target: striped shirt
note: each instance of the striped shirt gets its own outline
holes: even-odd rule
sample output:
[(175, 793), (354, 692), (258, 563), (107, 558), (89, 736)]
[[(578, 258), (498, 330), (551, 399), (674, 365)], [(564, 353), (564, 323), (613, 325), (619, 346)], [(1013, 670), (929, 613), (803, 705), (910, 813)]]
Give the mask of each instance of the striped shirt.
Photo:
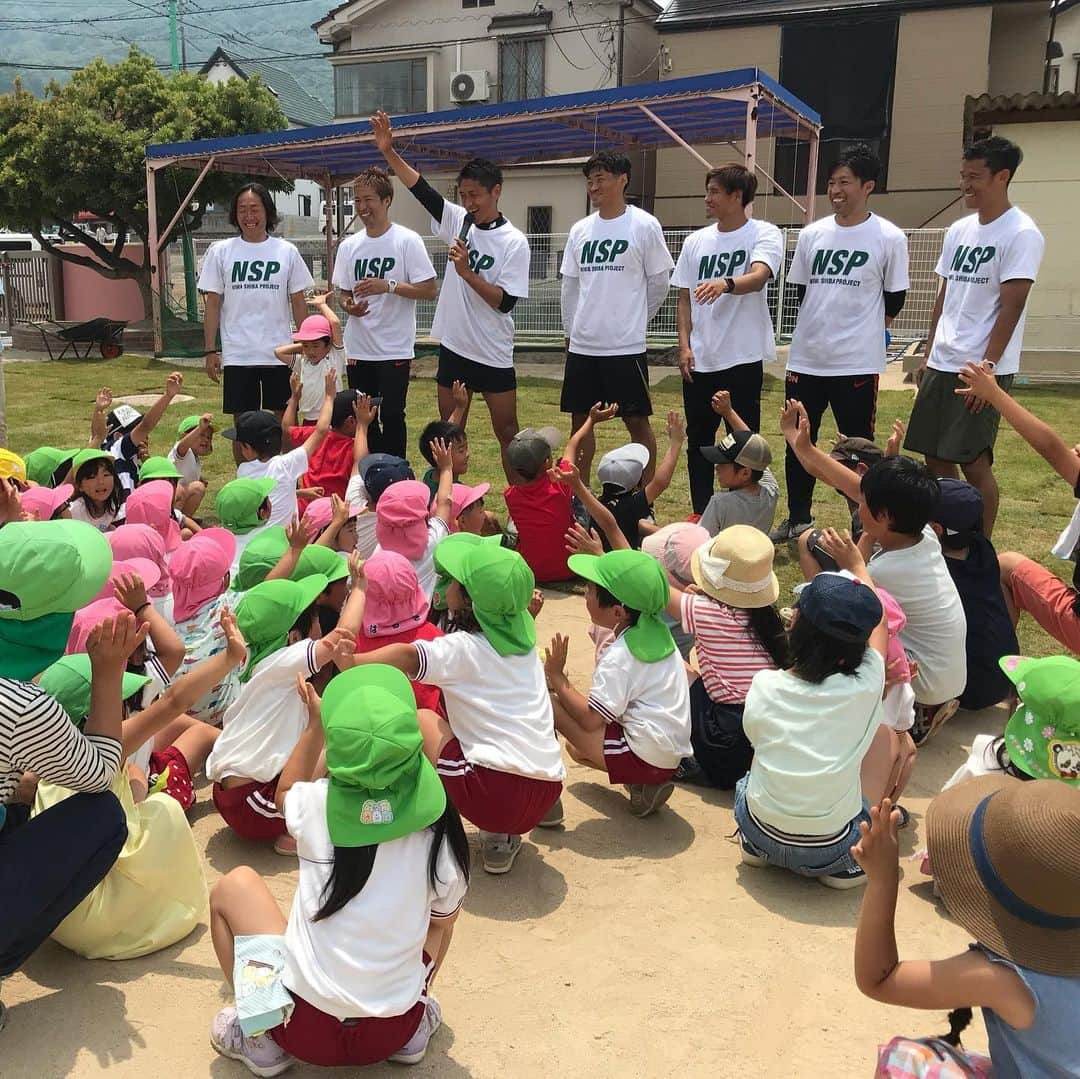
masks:
[(10, 679), (0, 679), (0, 804), (6, 803), (14, 791), (23, 772), (31, 771), (44, 781), (82, 792), (108, 791), (121, 764), (122, 750), (120, 741), (103, 735), (85, 735), (73, 724), (57, 701), (35, 685)]
[(775, 669), (775, 663), (750, 626), (748, 611), (729, 606), (703, 594), (684, 593), (681, 606), (682, 629), (694, 636), (699, 671), (709, 697), (715, 703), (743, 703), (754, 675), (761, 669)]

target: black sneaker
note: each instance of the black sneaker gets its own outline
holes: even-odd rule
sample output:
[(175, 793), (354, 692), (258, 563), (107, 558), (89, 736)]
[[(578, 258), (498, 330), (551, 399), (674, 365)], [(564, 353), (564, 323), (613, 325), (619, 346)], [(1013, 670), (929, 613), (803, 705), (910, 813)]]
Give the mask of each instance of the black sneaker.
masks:
[(769, 533), (770, 540), (775, 543), (785, 543), (797, 540), (802, 534), (814, 527), (813, 518), (805, 522), (794, 522), (788, 517), (783, 519), (779, 525)]
[(866, 882), (866, 875), (861, 867), (857, 866), (849, 870), (845, 870), (835, 874), (821, 876), (817, 878), (824, 886), (838, 890), (847, 890), (864, 886)]
[(703, 769), (693, 756), (689, 756), (682, 759), (674, 774), (673, 779), (677, 782), (703, 786), (711, 786)]

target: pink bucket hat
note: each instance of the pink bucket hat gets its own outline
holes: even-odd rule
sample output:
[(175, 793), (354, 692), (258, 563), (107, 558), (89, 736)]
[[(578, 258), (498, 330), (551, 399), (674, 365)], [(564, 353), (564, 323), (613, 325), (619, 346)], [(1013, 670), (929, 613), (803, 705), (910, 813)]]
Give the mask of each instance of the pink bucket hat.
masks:
[(141, 578), (148, 595), (161, 578), (160, 572), (155, 563), (147, 559), (139, 558), (131, 558), (122, 560), (114, 560), (109, 576), (105, 584), (95, 598), (97, 600), (114, 597), (114, 585), (120, 576), (126, 573), (135, 573)]
[(114, 618), (125, 610), (124, 606), (110, 594), (108, 598), (98, 599), (75, 613), (71, 630), (64, 654), (75, 654), (85, 652), (87, 639), (91, 631), (102, 621), (108, 617)]
[(224, 528), (207, 528), (196, 534), (189, 540), (183, 543), (173, 556), (170, 567), (173, 573), (173, 619), (178, 622), (189, 618), (204, 606), (221, 595), (227, 587), (227, 579), (236, 550), (236, 537)]
[(297, 342), (312, 341), (334, 337), (329, 321), (325, 316), (316, 314), (305, 318), (293, 336), (293, 340)]
[(106, 534), (115, 559), (125, 560), (135, 558), (148, 560), (154, 562), (160, 572), (160, 579), (152, 589), (147, 585), (148, 595), (154, 598), (160, 598), (168, 595), (172, 589), (172, 581), (163, 538), (154, 528), (147, 524), (125, 524)]
[(32, 518), (36, 513), (38, 521), (46, 521), (51, 520), (53, 516), (62, 505), (70, 500), (74, 494), (74, 487), (70, 484), (64, 484), (57, 488), (34, 486), (21, 493), (21, 504), (23, 511)]
[(452, 501), (452, 509), (451, 514), (452, 518), (451, 531), (457, 531), (456, 521), (462, 512), (485, 495), (490, 489), (490, 484), (484, 482), (474, 486), (458, 483), (453, 484), (451, 497)]
[(423, 556), (428, 540), (427, 524), (430, 493), (425, 483), (414, 480), (402, 480), (387, 487), (378, 501), (376, 508), (376, 539), (383, 549), (396, 552), (415, 562)]
[(694, 550), (709, 542), (711, 534), (698, 524), (682, 521), (664, 526), (642, 540), (641, 549), (661, 563), (670, 584), (683, 590), (693, 582), (690, 561)]
[(363, 635), (370, 638), (398, 634), (422, 624), (427, 617), (430, 602), (419, 584), (415, 570), (406, 558), (394, 551), (382, 550), (375, 554), (363, 564), (368, 583), (362, 630)]
[[(328, 526), (332, 519), (332, 499), (328, 497), (323, 497), (314, 500), (309, 503), (302, 517), (302, 523), (320, 532)], [(356, 517), (360, 511), (360, 505), (348, 506), (350, 519)]]
[(181, 542), (180, 530), (173, 515), (173, 504), (175, 492), (172, 484), (164, 480), (154, 480), (139, 486), (128, 495), (125, 504), (125, 516), (128, 524), (146, 524), (154, 528), (163, 539), (166, 553), (171, 553), (177, 549)]

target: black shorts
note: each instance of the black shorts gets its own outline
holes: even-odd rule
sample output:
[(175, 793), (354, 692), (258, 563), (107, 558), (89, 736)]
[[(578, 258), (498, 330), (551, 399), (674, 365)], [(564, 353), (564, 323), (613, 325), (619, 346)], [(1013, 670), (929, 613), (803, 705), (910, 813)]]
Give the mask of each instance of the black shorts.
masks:
[(587, 356), (567, 351), (560, 405), (561, 412), (584, 415), (598, 402), (619, 404), (619, 417), (650, 416), (653, 412), (650, 393), (646, 354), (602, 356)]
[(516, 373), (514, 367), (498, 368), (469, 359), (443, 346), (440, 346), (436, 379), (437, 385), (449, 388), (456, 381), (462, 381), (471, 392), (482, 394), (510, 392), (516, 390)]
[(284, 412), (290, 397), (290, 368), (281, 362), (270, 365), (249, 366), (241, 365), (224, 365), (222, 371), (223, 398), (222, 411), (228, 415), (236, 415), (245, 411), (262, 410), (274, 412)]
[(749, 771), (753, 756), (753, 748), (743, 730), (743, 703), (717, 703), (710, 699), (702, 679), (698, 678), (690, 687), (691, 739), (695, 758), (713, 787), (730, 790)]

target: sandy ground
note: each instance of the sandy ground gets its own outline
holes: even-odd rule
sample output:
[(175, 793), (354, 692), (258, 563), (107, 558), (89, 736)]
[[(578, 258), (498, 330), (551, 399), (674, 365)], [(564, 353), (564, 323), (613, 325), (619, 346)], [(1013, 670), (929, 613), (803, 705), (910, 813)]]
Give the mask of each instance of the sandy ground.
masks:
[[(856, 992), (850, 968), (860, 893), (838, 893), (777, 870), (742, 867), (732, 839), (731, 793), (680, 787), (660, 814), (642, 821), (630, 817), (621, 788), (610, 788), (602, 775), (572, 764), (565, 795), (565, 829), (532, 833), (509, 876), (488, 877), (475, 856), (473, 881), (447, 961), (435, 986), (446, 1020), (416, 1074), (451, 1079), (504, 1076), (866, 1076), (873, 1073), (876, 1046), (896, 1033), (923, 1035), (944, 1031), (944, 1014), (907, 1012), (876, 1005)], [(154, 956), (124, 962), (86, 961), (49, 942), (2, 989), (10, 1020), (0, 1036), (0, 1073), (7, 1079), (97, 1075), (186, 1077), (247, 1075), (241, 1065), (216, 1056), (207, 1039), (214, 1012), (229, 1001), (205, 925), (185, 940)], [(191, 815), (210, 883), (240, 863), (257, 867), (287, 910), (295, 884), (295, 864), (237, 839), (220, 823), (204, 785)], [(902, 856), (920, 849), (926, 803), (963, 759), (962, 747), (980, 730), (1002, 729), (1005, 713), (960, 714), (922, 754), (906, 802), (914, 819), (902, 836)], [(901, 955), (941, 958), (964, 949), (968, 937), (934, 904), (927, 879), (905, 857), (897, 921)], [(583, 600), (552, 592), (539, 620), (542, 645), (556, 628), (571, 632), (571, 677), (587, 687), (592, 665)], [(981, 1024), (976, 1019), (968, 1044), (986, 1049)], [(401, 1074), (400, 1066), (370, 1068), (371, 1076)], [(292, 1076), (327, 1074), (298, 1064)]]

